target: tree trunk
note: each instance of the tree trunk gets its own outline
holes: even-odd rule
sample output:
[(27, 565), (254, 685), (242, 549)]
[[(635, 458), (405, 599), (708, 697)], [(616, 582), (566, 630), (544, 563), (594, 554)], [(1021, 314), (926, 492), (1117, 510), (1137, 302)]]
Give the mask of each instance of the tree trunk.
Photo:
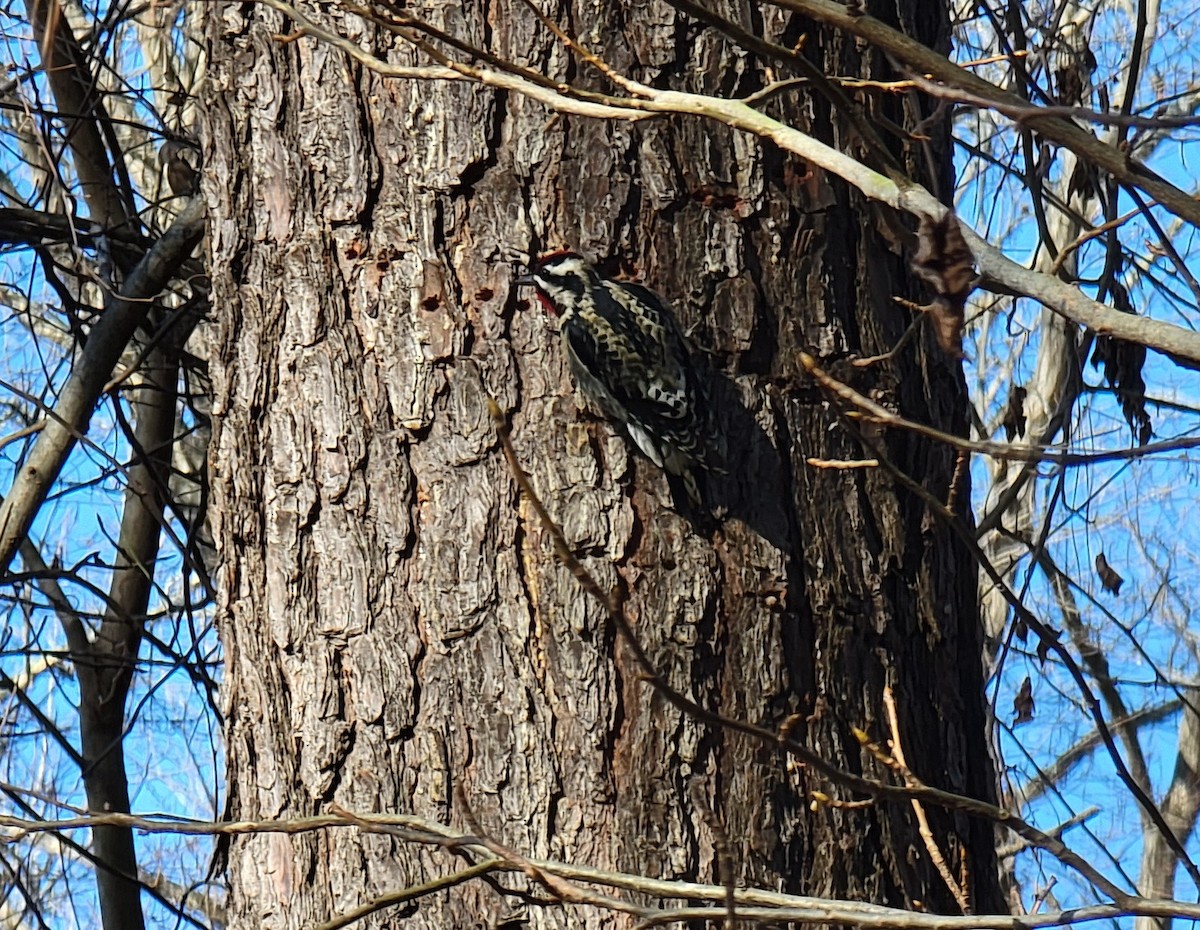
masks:
[[(911, 321), (892, 296), (923, 298), (889, 222), (839, 183), (754, 140), (698, 120), (662, 118), (632, 125), (553, 115), (529, 99), (462, 83), (384, 82), (314, 38), (278, 43), (293, 26), (263, 6), (223, 4), (211, 18), (206, 183), (217, 329), (213, 455), (215, 536), (224, 558), (219, 600), (225, 649), (230, 804), (234, 818), (290, 817), (325, 811), (416, 813), (527, 853), (669, 878), (715, 881), (713, 823), (727, 832), (739, 882), (955, 913), (955, 902), (931, 863), (909, 804), (809, 810), (809, 790), (845, 795), (772, 749), (686, 718), (651, 693), (599, 607), (560, 564), (498, 450), (486, 395), (510, 414), (514, 443), (547, 507), (601, 585), (623, 585), (629, 622), (674, 687), (706, 707), (776, 729), (797, 714), (794, 734), (836, 765), (891, 779), (859, 746), (851, 727), (888, 740), (882, 691), (894, 690), (907, 762), (929, 784), (989, 798), (994, 780), (984, 734), (975, 567), (951, 533), (883, 469), (816, 469), (807, 460), (867, 457), (798, 363), (802, 348), (828, 363), (888, 351)], [(718, 525), (679, 516), (660, 472), (575, 401), (553, 322), (514, 290), (516, 252), (568, 245), (669, 295), (692, 338), (720, 371), (731, 468), (715, 485), (728, 517)], [(462, 866), (450, 853), (345, 830), (239, 837), (231, 847), (232, 926), (304, 927)], [(763, 65), (663, 5), (614, 2), (562, 16), (616, 67), (644, 81), (727, 95), (763, 87)], [(908, 416), (963, 435), (967, 400), (960, 368), (924, 333), (895, 359), (858, 372), (855, 385)], [(452, 888), (360, 924), (382, 927), (411, 912), (413, 927), (628, 926), (599, 910), (542, 908), (479, 883)], [(548, 64), (551, 76), (594, 82), (519, 3), (434, 6), (419, 15), (502, 56)], [(1000, 911), (990, 825), (930, 809), (934, 835), (954, 875), (967, 871), (976, 908)], [(908, 435), (882, 436), (889, 459), (945, 502), (954, 472), (954, 454)], [(839, 37), (810, 29), (805, 52), (826, 72), (892, 78), (884, 60)], [(947, 127), (934, 120), (926, 150), (892, 147), (909, 171), (949, 192)], [(858, 142), (819, 96), (805, 92), (783, 106), (794, 123), (853, 148)], [(901, 25), (930, 44), (947, 43), (946, 11), (930, 3), (926, 19)], [(863, 97), (871, 113), (911, 126), (924, 115), (895, 98)], [(763, 32), (794, 42), (806, 24), (731, 9), (734, 18), (769, 17)], [(354, 41), (393, 46), (349, 17), (331, 22)], [(970, 498), (964, 466), (956, 493), (962, 510)], [(401, 43), (391, 60), (420, 64)]]

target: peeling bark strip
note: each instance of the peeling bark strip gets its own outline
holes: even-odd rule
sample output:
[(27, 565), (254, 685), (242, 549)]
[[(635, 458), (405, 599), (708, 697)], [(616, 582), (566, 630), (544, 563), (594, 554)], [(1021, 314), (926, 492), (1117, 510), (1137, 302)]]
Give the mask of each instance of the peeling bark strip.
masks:
[[(414, 814), (488, 836), (510, 850), (661, 877), (728, 883), (718, 863), (731, 862), (737, 882), (951, 913), (959, 908), (923, 844), (909, 803), (808, 811), (808, 792), (828, 785), (736, 735), (709, 729), (650, 696), (594, 604), (552, 556), (544, 529), (520, 501), (490, 428), (488, 395), (510, 415), (513, 441), (538, 493), (600, 585), (625, 591), (625, 613), (672, 687), (704, 707), (775, 729), (792, 719), (793, 735), (839, 767), (889, 777), (852, 730), (886, 739), (883, 688), (894, 688), (908, 766), (923, 782), (986, 799), (993, 784), (983, 732), (974, 570), (965, 551), (883, 469), (814, 469), (805, 462), (863, 459), (863, 447), (835, 422), (799, 367), (800, 352), (884, 354), (912, 322), (893, 297), (921, 298), (921, 286), (884, 239), (860, 194), (729, 128), (676, 117), (626, 123), (549, 115), (532, 100), (466, 84), (385, 81), (313, 38), (279, 44), (290, 23), (263, 6), (214, 6), (205, 159), (218, 339), (215, 348), (214, 531), (225, 557), (220, 594), (232, 816), (304, 815), (329, 808)], [(716, 530), (698, 530), (672, 511), (663, 477), (574, 403), (559, 341), (544, 314), (517, 301), (506, 256), (559, 245), (629, 268), (673, 301), (692, 337), (730, 377), (716, 385), (726, 434), (741, 458), (721, 489), (733, 517)], [(238, 836), (231, 846), (232, 927), (307, 927), (464, 867), (444, 850), (348, 832)], [(560, 23), (588, 23), (590, 44), (623, 72), (685, 91), (754, 91), (765, 83), (756, 63), (707, 30), (689, 46), (675, 41), (684, 24), (666, 5), (617, 3), (574, 9)], [(361, 926), (494, 927), (524, 920), (546, 928), (627, 926), (600, 907), (541, 908), (476, 881), (370, 917)], [(965, 436), (965, 391), (960, 372), (927, 337), (858, 376), (858, 388), (905, 416)], [(421, 17), (500, 56), (541, 63), (554, 81), (568, 76), (568, 56), (522, 2), (420, 9)], [(942, 810), (926, 810), (935, 844), (952, 875), (970, 863), (972, 906), (980, 913), (1004, 909), (994, 878), (991, 827)], [(956, 455), (915, 434), (888, 434), (889, 458), (945, 500)], [(812, 31), (826, 71), (887, 78), (886, 63)], [(343, 32), (408, 68), (430, 64), (348, 17)], [(779, 105), (793, 123), (828, 139), (832, 115), (820, 101)], [(909, 28), (933, 45), (946, 30), (945, 11), (926, 10)], [(930, 143), (945, 175), (923, 182), (949, 189), (945, 126)], [(716, 209), (695, 190), (734, 190), (739, 209)], [(912, 116), (890, 98), (867, 116), (903, 123)], [(783, 15), (766, 10), (766, 32), (784, 34)]]

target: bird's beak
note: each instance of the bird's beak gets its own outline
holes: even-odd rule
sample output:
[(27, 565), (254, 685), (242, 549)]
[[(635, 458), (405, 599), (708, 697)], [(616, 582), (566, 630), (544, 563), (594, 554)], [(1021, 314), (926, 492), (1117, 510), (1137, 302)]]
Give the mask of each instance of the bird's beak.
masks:
[(536, 282), (532, 272), (526, 272), (517, 276), (514, 283), (519, 287), (532, 286), (536, 286)]

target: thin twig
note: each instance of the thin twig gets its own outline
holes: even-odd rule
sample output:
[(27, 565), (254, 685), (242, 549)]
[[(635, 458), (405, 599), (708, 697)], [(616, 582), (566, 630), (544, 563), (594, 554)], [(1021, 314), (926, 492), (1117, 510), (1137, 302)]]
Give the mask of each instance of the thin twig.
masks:
[(1200, 447), (1200, 437), (1183, 437), (1121, 449), (1092, 453), (1070, 452), (1057, 447), (1015, 444), (981, 440), (969, 440), (905, 418), (888, 410), (824, 371), (812, 356), (802, 352), (800, 356), (801, 364), (818, 383), (858, 409), (852, 416), (859, 419), (911, 432), (964, 452), (975, 453), (1006, 461), (1050, 464), (1065, 467), (1079, 467), (1105, 462), (1131, 460), (1162, 453), (1179, 451)]
[[(916, 798), (911, 803), (918, 822), (918, 830), (925, 844), (927, 852), (964, 915), (972, 913), (969, 901), (962, 888), (949, 870), (929, 823), (923, 806)], [(885, 686), (883, 693), (883, 701), (891, 733), (891, 752), (906, 782), (918, 780), (909, 767), (904, 756), (897, 712), (893, 693), (890, 686)]]
[(689, 792), (694, 806), (711, 832), (718, 876), (726, 891), (726, 917), (724, 923), (725, 930), (734, 930), (736, 922), (736, 894), (737, 890), (733, 856), (727, 833), (723, 825), (707, 803), (703, 793), (703, 779), (696, 777), (689, 782)]
[(339, 916), (315, 926), (312, 930), (339, 930), (380, 911), (462, 884), (495, 871), (505, 865), (503, 859), (497, 857), (485, 860), (459, 871), (395, 891), (385, 893)]

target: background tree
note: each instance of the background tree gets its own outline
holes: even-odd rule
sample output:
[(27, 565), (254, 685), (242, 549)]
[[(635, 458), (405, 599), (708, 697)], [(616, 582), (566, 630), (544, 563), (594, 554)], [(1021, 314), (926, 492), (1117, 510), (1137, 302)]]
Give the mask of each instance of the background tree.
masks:
[[(135, 720), (193, 728), (203, 722), (215, 687), (208, 662), (216, 646), (203, 606), (210, 600), (199, 480), (207, 426), (204, 372), (187, 342), (208, 304), (203, 265), (189, 257), (204, 233), (204, 209), (191, 190), (171, 191), (163, 174), (198, 146), (185, 132), (195, 116), (187, 92), (203, 71), (197, 45), (177, 47), (172, 26), (182, 7), (109, 7), (100, 21), (82, 7), (40, 0), (28, 4), (26, 21), (5, 33), (14, 59), (2, 114), (6, 152), (0, 230), (15, 259), (6, 265), (6, 420), (13, 430), (5, 441), (9, 480), (0, 512), (0, 561), (8, 568), (5, 689), (11, 697), (5, 780), (10, 809), (26, 818), (61, 817), (67, 804), (99, 811), (129, 811), (131, 794), (142, 792), (143, 806), (170, 806), (177, 786), (188, 785), (190, 812), (215, 815), (215, 792), (196, 791), (197, 775), (213, 766), (211, 730), (203, 770), (146, 758), (146, 735), (125, 738)], [(99, 825), (91, 834), (17, 846), (4, 854), (13, 912), (52, 922), (71, 920), (72, 900), (57, 891), (82, 861), (94, 863), (101, 915), (109, 927), (142, 925), (142, 892), (176, 912), (207, 853), (172, 843), (182, 868), (139, 870), (130, 829)], [(143, 844), (144, 861), (153, 861), (156, 843)]]
[[(1039, 482), (1034, 464), (987, 460), (979, 532), (990, 563), (1022, 589), (1026, 600), (1062, 628), (1109, 720), (1121, 752), (1113, 758), (1069, 703), (1078, 692), (1057, 663), (1041, 664), (1023, 648), (1020, 625), (1007, 625), (1008, 605), (986, 578), (982, 586), (983, 615), (996, 666), (998, 707), (1027, 680), (1041, 719), (1059, 721), (1063, 738), (1041, 747), (1001, 725), (998, 745), (1009, 770), (1005, 803), (1077, 827), (1074, 843), (1108, 858), (1132, 836), (1141, 840), (1140, 864), (1124, 866), (1143, 895), (1173, 898), (1179, 856), (1170, 834), (1185, 844), (1194, 833), (1200, 798), (1195, 789), (1196, 661), (1188, 603), (1194, 603), (1191, 532), (1190, 458), (1119, 459), (1082, 468), (1051, 468)], [(1075, 281), (1122, 312), (1190, 324), (1196, 305), (1192, 236), (1130, 184), (1098, 172), (1085, 152), (1049, 149), (1027, 123), (1008, 133), (993, 113), (972, 109), (961, 121), (963, 137), (981, 154), (970, 169), (978, 184), (964, 189), (1002, 191), (981, 210), (991, 239), (1031, 244), (1031, 267)], [(985, 299), (972, 331), (976, 435), (1018, 442), (1061, 442), (1083, 452), (1162, 438), (1161, 453), (1187, 446), (1195, 429), (1195, 379), (1172, 359), (1083, 327), (1011, 294)], [(1015, 67), (984, 65), (984, 74), (1033, 104), (1075, 108), (1078, 115), (1107, 114), (1090, 122), (1098, 141), (1161, 168), (1191, 136), (1197, 101), (1195, 84), (1174, 66), (1187, 52), (1192, 35), (1171, 10), (1150, 3), (1120, 10), (1065, 3), (1004, 21), (985, 11), (963, 17), (964, 54), (983, 60), (999, 55)], [(1170, 835), (1142, 807), (1122, 807), (1076, 787), (1082, 770), (1093, 784), (1116, 781), (1123, 765), (1125, 778), (1156, 802)], [(1032, 881), (1066, 904), (1088, 899), (1075, 878), (1050, 872)], [(1186, 886), (1194, 894), (1195, 866)]]

